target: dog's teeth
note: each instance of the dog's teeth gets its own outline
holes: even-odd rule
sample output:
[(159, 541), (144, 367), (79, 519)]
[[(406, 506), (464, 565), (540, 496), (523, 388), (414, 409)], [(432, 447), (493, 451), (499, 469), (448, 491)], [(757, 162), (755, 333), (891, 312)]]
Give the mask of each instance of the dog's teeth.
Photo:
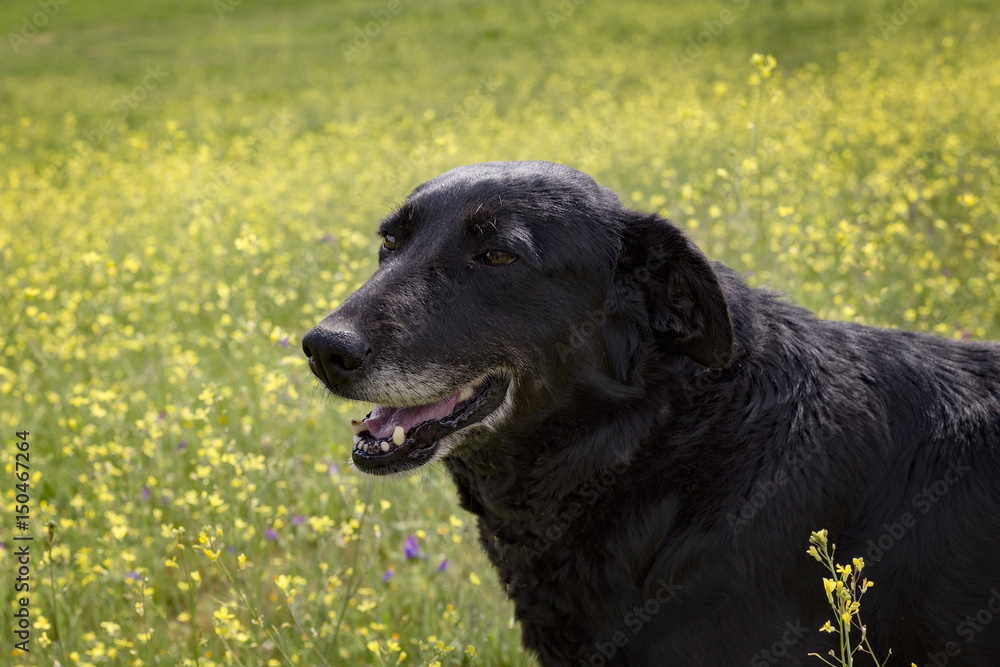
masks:
[(382, 452), (386, 452), (389, 450), (390, 446), (388, 442), (386, 441), (381, 441), (380, 443), (380, 447)]
[(353, 443), (356, 447), (361, 441), (361, 437), (358, 435), (354, 435), (353, 438)]
[(462, 389), (458, 399), (459, 402), (467, 400), (472, 397), (474, 392), (472, 386), (467, 386)]
[(359, 434), (362, 431), (366, 429), (364, 422), (361, 420), (351, 418), (350, 423), (351, 427), (355, 435)]
[(405, 440), (405, 432), (402, 426), (396, 426), (393, 432), (392, 439), (395, 445), (399, 446), (402, 445)]

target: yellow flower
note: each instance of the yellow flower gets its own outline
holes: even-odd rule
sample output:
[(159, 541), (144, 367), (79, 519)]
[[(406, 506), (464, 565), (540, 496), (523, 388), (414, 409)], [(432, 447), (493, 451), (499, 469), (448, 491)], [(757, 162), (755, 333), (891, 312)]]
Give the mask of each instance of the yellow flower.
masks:
[(966, 192), (961, 195), (957, 197), (957, 201), (967, 208), (971, 208), (976, 205), (979, 201), (979, 197), (974, 194), (970, 192)]
[(751, 59), (752, 64), (756, 65), (761, 77), (766, 79), (770, 77), (771, 73), (776, 66), (776, 61), (772, 55), (764, 56), (758, 53), (754, 53)]

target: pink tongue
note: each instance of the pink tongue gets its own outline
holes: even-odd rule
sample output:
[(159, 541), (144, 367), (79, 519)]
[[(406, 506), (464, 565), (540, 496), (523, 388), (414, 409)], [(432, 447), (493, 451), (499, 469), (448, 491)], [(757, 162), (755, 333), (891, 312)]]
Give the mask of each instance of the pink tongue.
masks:
[(370, 415), (364, 421), (368, 431), (375, 438), (386, 439), (392, 436), (396, 426), (402, 426), (405, 432), (409, 433), (410, 429), (426, 421), (445, 417), (451, 413), (458, 401), (460, 390), (452, 395), (435, 403), (412, 407), (395, 408), (379, 405), (374, 406)]

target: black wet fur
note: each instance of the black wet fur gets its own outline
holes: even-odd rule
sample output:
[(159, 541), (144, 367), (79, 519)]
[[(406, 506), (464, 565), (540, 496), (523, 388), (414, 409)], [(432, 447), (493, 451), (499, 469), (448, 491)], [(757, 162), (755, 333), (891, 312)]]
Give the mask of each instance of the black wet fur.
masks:
[[(861, 616), (879, 661), (892, 649), (889, 665), (1000, 666), (1000, 346), (819, 319), (768, 291), (750, 287), (727, 266), (707, 260), (677, 226), (657, 216), (627, 210), (613, 193), (578, 171), (548, 162), (477, 164), (455, 169), (417, 188), (380, 229), (395, 241), (395, 250), (382, 250), (376, 275), (303, 339), (314, 370), (336, 395), (378, 402), (380, 391), (364, 381), (383, 368), (411, 377), (430, 367), (453, 389), (500, 368), (510, 374), (512, 407), (494, 429), (474, 428), (443, 459), (458, 488), (460, 505), (477, 516), (481, 541), (515, 607), (524, 643), (544, 665), (720, 666), (741, 665), (819, 665), (837, 637), (817, 630), (832, 615), (821, 582), (825, 570), (806, 553), (810, 532), (826, 527), (840, 563), (862, 555), (874, 587), (862, 597)], [(492, 267), (481, 259), (488, 250), (508, 251), (517, 261)]]

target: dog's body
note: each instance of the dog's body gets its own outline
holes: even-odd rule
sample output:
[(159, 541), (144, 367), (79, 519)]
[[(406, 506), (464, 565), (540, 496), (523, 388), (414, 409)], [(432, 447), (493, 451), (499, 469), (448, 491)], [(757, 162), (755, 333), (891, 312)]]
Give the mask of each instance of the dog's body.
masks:
[(1000, 665), (1000, 347), (821, 320), (741, 281), (734, 271), (706, 260), (676, 227), (659, 218), (626, 210), (612, 193), (573, 169), (545, 163), (493, 163), (456, 169), (418, 188), (380, 230), (386, 238), (376, 275), (303, 339), (315, 373), (338, 395), (379, 404), (356, 429), (354, 462), (363, 471), (384, 475), (441, 459), (453, 475), (462, 506), (478, 516), (481, 539), (516, 610), (524, 642), (547, 665), (821, 665), (807, 653), (828, 654), (837, 637), (817, 630), (832, 615), (821, 584), (824, 569), (806, 553), (810, 531), (827, 528), (841, 563), (862, 555), (874, 586), (862, 599), (861, 616), (880, 661), (891, 647), (893, 665)]

